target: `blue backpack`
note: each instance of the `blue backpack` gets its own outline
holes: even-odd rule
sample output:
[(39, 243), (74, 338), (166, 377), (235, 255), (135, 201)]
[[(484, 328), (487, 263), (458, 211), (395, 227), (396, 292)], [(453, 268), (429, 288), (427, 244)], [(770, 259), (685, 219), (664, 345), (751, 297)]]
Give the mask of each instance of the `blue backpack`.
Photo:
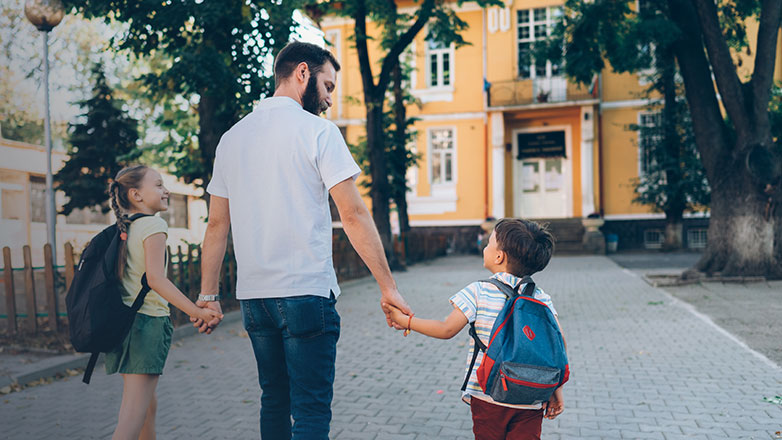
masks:
[[(569, 379), (569, 367), (563, 339), (554, 315), (545, 304), (534, 298), (535, 282), (528, 276), (523, 278), (516, 289), (497, 279), (481, 280), (499, 288), (509, 298), (499, 314), (491, 331), (488, 347), (481, 342), (475, 330), (475, 324), (471, 323), (470, 334), (475, 342), (473, 357), (462, 388), (465, 390), (477, 357), (478, 349), (485, 352), (483, 360), (476, 373), (478, 382), (484, 392), (497, 402), (510, 404), (531, 405), (547, 402), (554, 391)], [(517, 290), (524, 285), (521, 295)]]

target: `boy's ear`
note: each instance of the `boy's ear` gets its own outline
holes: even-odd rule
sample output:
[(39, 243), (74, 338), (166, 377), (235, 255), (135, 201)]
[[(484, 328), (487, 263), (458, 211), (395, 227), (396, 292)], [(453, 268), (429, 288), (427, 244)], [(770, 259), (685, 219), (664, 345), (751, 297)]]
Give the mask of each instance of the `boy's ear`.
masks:
[(507, 254), (503, 251), (501, 250), (497, 250), (497, 253), (495, 257), (495, 261), (494, 261), (496, 265), (500, 265), (504, 263), (505, 262), (507, 258)]

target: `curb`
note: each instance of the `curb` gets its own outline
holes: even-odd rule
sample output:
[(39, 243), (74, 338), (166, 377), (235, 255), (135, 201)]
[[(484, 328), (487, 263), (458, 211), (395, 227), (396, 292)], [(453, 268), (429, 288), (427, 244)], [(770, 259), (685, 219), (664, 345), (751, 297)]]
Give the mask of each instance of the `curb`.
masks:
[[(43, 378), (51, 377), (69, 370), (85, 368), (91, 354), (77, 353), (54, 356), (32, 364), (29, 369), (14, 375), (4, 376), (0, 377), (0, 389), (15, 384), (22, 385), (22, 386)], [(180, 340), (197, 334), (199, 332), (193, 326), (185, 324), (174, 329), (171, 342)], [(224, 318), (222, 323), (233, 323), (241, 320), (241, 310), (234, 310), (224, 314)], [(103, 355), (101, 354), (95, 368), (103, 364)]]

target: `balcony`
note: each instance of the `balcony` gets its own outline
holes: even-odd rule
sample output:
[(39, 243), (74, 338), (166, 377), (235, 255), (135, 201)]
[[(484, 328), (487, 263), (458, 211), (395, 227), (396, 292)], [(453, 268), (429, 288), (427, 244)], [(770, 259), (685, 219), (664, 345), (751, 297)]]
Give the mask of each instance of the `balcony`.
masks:
[(548, 77), (544, 78), (521, 80), (499, 81), (492, 82), (488, 96), (488, 104), (490, 108), (558, 103), (579, 101), (596, 99), (594, 95), (589, 91), (589, 87), (568, 82), (564, 77)]

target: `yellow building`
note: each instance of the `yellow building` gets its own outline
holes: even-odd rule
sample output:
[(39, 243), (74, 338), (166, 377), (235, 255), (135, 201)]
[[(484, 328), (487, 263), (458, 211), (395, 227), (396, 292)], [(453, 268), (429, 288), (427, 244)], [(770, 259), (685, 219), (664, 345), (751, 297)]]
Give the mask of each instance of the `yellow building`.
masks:
[[(14, 267), (21, 267), (23, 263), (22, 246), (30, 245), (33, 266), (43, 266), (43, 247), (47, 240), (45, 212), (45, 196), (46, 152), (43, 146), (3, 139), (0, 133), (0, 222), (0, 247), (10, 247)], [(202, 190), (177, 180), (174, 176), (163, 173), (164, 184), (171, 192), (169, 200), (169, 212), (162, 214), (169, 224), (168, 244), (173, 247), (201, 242), (206, 226), (205, 219), (207, 212), (205, 203), (201, 196)], [(104, 214), (98, 209), (78, 209), (67, 215), (56, 215), (57, 263), (62, 264), (64, 260), (63, 244), (70, 242), (78, 253), (93, 236), (116, 220), (111, 212)], [(55, 173), (60, 169), (68, 158), (66, 152), (60, 149), (54, 149), (52, 155), (52, 168)], [(55, 206), (60, 210), (66, 201), (65, 195), (59, 191), (55, 193)]]
[[(607, 67), (590, 87), (581, 87), (566, 80), (561, 67), (550, 62), (529, 65), (519, 62), (520, 55), (538, 39), (546, 37), (563, 13), (563, 0), (506, 0), (506, 6), (483, 9), (471, 2), (452, 6), (461, 19), (470, 25), (462, 37), (471, 44), (456, 49), (427, 41), (425, 28), (409, 48), (410, 63), (414, 68), (411, 81), (412, 91), (422, 105), (408, 107), (408, 113), (421, 119), (414, 125), (418, 135), (414, 148), (422, 156), (417, 168), (409, 171), (410, 192), (408, 198), (411, 226), (448, 226), (477, 225), (489, 217), (520, 217), (580, 224), (579, 219), (597, 213), (614, 226), (625, 247), (657, 247), (661, 244), (664, 215), (632, 202), (634, 196), (631, 181), (644, 171), (643, 138), (629, 126), (654, 124), (660, 114), (650, 110), (644, 92), (647, 87), (644, 74), (617, 74)], [(338, 74), (337, 99), (326, 115), (342, 128), (349, 142), (356, 143), (365, 132), (361, 81), (355, 47), (351, 39), (354, 27), (352, 20), (327, 16), (319, 24), (343, 68)], [(707, 216), (693, 215), (684, 237), (690, 247), (704, 247)], [(370, 56), (378, 72), (381, 53), (370, 40)], [(413, 11), (417, 4), (409, 1), (398, 1), (399, 9)], [(379, 35), (370, 22), (369, 35)], [(749, 35), (755, 36), (750, 23)]]

